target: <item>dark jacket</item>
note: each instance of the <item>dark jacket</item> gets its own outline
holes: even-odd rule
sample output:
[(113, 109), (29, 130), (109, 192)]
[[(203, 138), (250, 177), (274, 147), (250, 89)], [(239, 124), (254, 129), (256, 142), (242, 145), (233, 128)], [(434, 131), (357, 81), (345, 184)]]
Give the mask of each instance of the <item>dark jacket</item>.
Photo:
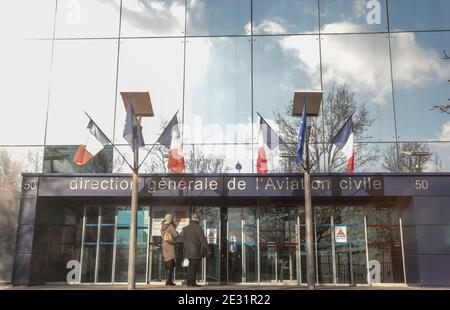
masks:
[(184, 257), (190, 259), (199, 259), (207, 256), (210, 251), (208, 243), (203, 230), (199, 224), (199, 223), (195, 221), (191, 221), (189, 225), (183, 228), (182, 232), (184, 247)]
[(162, 246), (164, 261), (171, 261), (169, 260), (175, 259), (175, 243), (169, 243), (164, 240), (164, 235), (166, 231), (170, 232), (174, 240), (178, 237), (178, 232), (177, 232), (174, 224), (172, 223), (163, 223), (161, 229)]

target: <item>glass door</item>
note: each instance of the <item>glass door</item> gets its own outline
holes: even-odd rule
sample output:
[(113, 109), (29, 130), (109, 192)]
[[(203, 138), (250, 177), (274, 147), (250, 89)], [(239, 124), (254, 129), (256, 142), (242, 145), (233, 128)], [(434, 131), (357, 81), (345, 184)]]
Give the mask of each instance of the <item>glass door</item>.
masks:
[(229, 207), (227, 212), (228, 216), (227, 241), (228, 245), (227, 253), (228, 271), (227, 283), (251, 283), (257, 282), (257, 236), (256, 213), (256, 207)]
[(298, 211), (298, 207), (269, 206), (259, 207), (260, 263), (260, 279), (264, 282), (276, 282), (295, 281), (297, 278), (297, 263), (298, 241), (296, 232)]
[(211, 255), (205, 259), (202, 260), (201, 271), (197, 275), (197, 281), (207, 284), (220, 283), (220, 274), (221, 242), (220, 233), (221, 229), (220, 216), (220, 207), (201, 207), (195, 206), (191, 208), (191, 214), (195, 212), (199, 213), (200, 217), (200, 224), (203, 229), (211, 251)]

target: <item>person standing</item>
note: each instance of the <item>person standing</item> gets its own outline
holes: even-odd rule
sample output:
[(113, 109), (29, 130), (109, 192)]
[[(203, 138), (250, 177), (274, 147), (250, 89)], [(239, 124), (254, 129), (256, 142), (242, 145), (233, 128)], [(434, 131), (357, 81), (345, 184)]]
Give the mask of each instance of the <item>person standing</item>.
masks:
[(178, 236), (173, 218), (171, 214), (166, 214), (163, 222), (161, 227), (162, 245), (163, 255), (165, 264), (166, 278), (166, 286), (174, 286), (173, 278), (175, 266), (175, 240)]
[(205, 257), (211, 253), (208, 243), (203, 230), (199, 224), (199, 215), (196, 213), (192, 214), (190, 225), (184, 227), (182, 231), (184, 247), (184, 257), (188, 259), (189, 263), (187, 273), (187, 286), (194, 287), (200, 287), (196, 282), (196, 275), (202, 258)]

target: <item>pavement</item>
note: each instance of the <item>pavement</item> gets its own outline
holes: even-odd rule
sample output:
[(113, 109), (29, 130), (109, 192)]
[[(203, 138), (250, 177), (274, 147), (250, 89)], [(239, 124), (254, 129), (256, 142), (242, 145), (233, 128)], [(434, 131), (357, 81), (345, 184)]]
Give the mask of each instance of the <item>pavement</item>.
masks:
[[(216, 290), (239, 291), (243, 291), (288, 290), (307, 290), (307, 286), (281, 285), (210, 285), (197, 288), (188, 287), (184, 285), (178, 285), (171, 287), (167, 287), (160, 285), (137, 285), (137, 290), (178, 290), (182, 291), (201, 290)], [(0, 290), (127, 290), (127, 285), (121, 285), (99, 284), (97, 285), (55, 285), (33, 286), (24, 286), (0, 285)], [(384, 285), (379, 285), (371, 286), (363, 285), (359, 286), (337, 285), (323, 285), (315, 287), (318, 290), (450, 290), (450, 287), (436, 287), (414, 286), (399, 285), (393, 284), (391, 285), (388, 284)]]

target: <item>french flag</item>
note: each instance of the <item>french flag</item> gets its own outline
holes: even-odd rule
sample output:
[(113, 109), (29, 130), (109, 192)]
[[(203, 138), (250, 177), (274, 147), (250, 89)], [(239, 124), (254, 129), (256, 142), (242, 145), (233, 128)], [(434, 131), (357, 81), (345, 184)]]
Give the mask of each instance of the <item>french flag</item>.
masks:
[(354, 169), (354, 146), (353, 125), (352, 116), (350, 116), (343, 126), (334, 138), (331, 143), (341, 150), (345, 154), (347, 161), (347, 169), (349, 173), (353, 173)]
[(111, 142), (101, 130), (94, 122), (91, 118), (87, 127), (89, 132), (88, 139), (87, 143), (79, 146), (73, 160), (74, 163), (79, 166), (84, 166), (99, 152), (107, 145), (111, 144)]
[(260, 116), (260, 124), (258, 140), (258, 155), (256, 165), (257, 172), (260, 174), (267, 174), (272, 168), (271, 162), (269, 159), (269, 155), (271, 151), (275, 149), (278, 145), (277, 136), (275, 133), (265, 120)]
[(168, 159), (168, 169), (177, 173), (182, 173), (185, 169), (185, 161), (184, 157), (182, 153), (182, 141), (177, 118), (177, 112), (162, 133), (157, 142), (165, 146), (169, 150)]

